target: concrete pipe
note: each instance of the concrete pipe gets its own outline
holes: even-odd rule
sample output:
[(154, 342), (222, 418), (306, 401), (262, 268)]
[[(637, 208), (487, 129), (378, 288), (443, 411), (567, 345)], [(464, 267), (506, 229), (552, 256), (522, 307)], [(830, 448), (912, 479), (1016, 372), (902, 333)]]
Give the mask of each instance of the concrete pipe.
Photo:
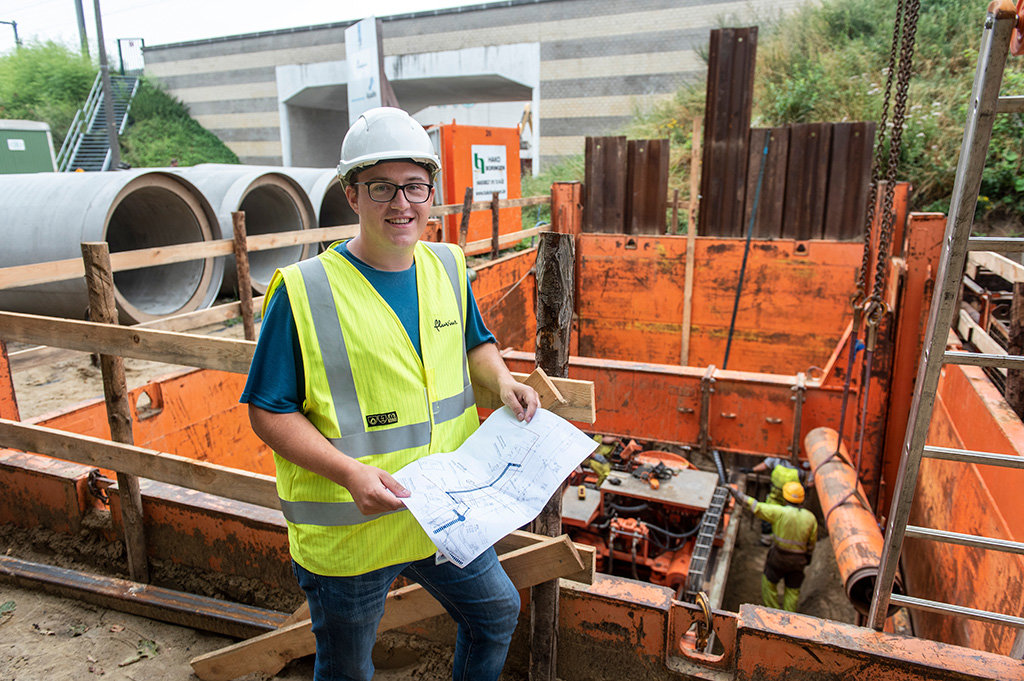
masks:
[[(5, 243), (0, 252), (0, 267), (39, 263), (81, 257), (80, 243), (88, 241), (107, 241), (111, 252), (116, 252), (220, 239), (220, 230), (214, 211), (198, 189), (184, 178), (161, 171), (140, 169), (99, 173), (52, 173), (0, 175), (0, 213), (3, 217)], [(208, 258), (114, 273), (115, 296), (121, 321), (130, 324), (209, 307), (214, 302), (222, 280), (224, 264), (220, 259)], [(83, 277), (68, 280), (0, 291), (0, 308), (11, 311), (82, 319), (88, 306), (88, 291)]]
[[(837, 431), (820, 426), (809, 432), (804, 440), (804, 446), (813, 470), (815, 485), (831, 539), (839, 572), (849, 599), (857, 611), (866, 616), (869, 612), (882, 554), (884, 539), (873, 513), (864, 503), (867, 498), (852, 466), (845, 446), (840, 447), (839, 454), (835, 455), (838, 438)], [(894, 586), (894, 593), (902, 594), (903, 588), (898, 574)], [(887, 614), (891, 616), (899, 607), (891, 604)]]
[(279, 171), (291, 177), (301, 185), (309, 198), (316, 214), (318, 227), (327, 227), (358, 224), (358, 217), (349, 205), (335, 168), (322, 169), (318, 168), (300, 168), (282, 167)]
[[(316, 218), (310, 201), (302, 187), (292, 178), (280, 172), (273, 172), (261, 167), (219, 164), (201, 164), (193, 167), (175, 168), (174, 172), (196, 185), (213, 207), (225, 238), (231, 238), (233, 230), (231, 213), (237, 211), (244, 211), (246, 215), (246, 231), (248, 236), (252, 236), (309, 229), (315, 226)], [(250, 275), (253, 289), (260, 294), (265, 293), (275, 270), (308, 257), (316, 251), (316, 244), (300, 244), (267, 250), (255, 251), (249, 254)], [(229, 256), (226, 262), (221, 292), (227, 295), (237, 293), (237, 274), (233, 256)]]

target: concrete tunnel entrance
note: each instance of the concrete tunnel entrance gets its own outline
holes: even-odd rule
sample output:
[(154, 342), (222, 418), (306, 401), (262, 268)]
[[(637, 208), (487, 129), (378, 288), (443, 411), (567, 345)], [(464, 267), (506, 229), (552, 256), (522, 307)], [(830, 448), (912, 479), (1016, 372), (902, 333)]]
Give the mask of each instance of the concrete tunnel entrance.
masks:
[[(534, 158), (538, 158), (539, 126), (540, 43), (523, 43), (389, 57), (384, 60), (385, 71), (401, 106), (424, 124), (430, 123), (428, 108), (470, 104), (519, 103), (518, 110), (521, 114), (523, 103), (530, 102), (533, 119), (529, 137)], [(347, 66), (345, 60), (310, 64), (278, 66), (276, 72), (283, 161), (284, 166), (336, 167), (342, 138), (348, 127)], [(490, 121), (490, 125), (512, 126), (520, 121), (516, 120)]]

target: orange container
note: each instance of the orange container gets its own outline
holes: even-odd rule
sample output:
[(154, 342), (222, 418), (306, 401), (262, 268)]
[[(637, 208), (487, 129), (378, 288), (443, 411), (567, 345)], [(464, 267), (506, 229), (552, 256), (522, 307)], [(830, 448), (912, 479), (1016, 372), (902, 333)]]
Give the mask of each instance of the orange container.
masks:
[[(441, 156), (442, 170), (437, 180), (440, 204), (461, 204), (464, 200), (466, 187), (474, 187), (473, 201), (490, 201), (495, 190), (502, 200), (521, 197), (521, 178), (519, 148), (520, 136), (518, 128), (459, 125), (452, 123), (430, 128), (429, 132)], [(470, 217), (466, 243), (492, 238), (492, 216), (489, 210), (473, 212)], [(521, 208), (502, 208), (499, 212), (499, 233), (504, 235), (522, 230)], [(461, 215), (455, 214), (444, 217), (444, 241), (458, 244)], [(467, 254), (486, 252), (491, 249), (489, 245), (466, 250)]]

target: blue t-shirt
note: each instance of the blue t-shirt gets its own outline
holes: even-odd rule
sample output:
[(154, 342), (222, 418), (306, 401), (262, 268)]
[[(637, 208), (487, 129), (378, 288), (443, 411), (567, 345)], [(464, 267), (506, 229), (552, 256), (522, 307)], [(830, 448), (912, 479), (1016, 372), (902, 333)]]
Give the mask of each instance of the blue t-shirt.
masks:
[[(282, 285), (274, 291), (263, 318), (258, 341), (240, 402), (248, 403), (271, 412), (286, 413), (301, 411), (305, 395), (305, 378), (297, 330), (293, 318), (286, 288)], [(397, 315), (417, 352), (422, 357), (419, 332), (419, 316), (415, 264), (406, 270), (397, 272), (376, 270), (354, 256), (344, 242), (334, 248), (360, 271)], [(484, 324), (468, 281), (467, 320), (465, 327), (465, 342), (468, 350), (486, 342), (495, 342), (495, 338)]]

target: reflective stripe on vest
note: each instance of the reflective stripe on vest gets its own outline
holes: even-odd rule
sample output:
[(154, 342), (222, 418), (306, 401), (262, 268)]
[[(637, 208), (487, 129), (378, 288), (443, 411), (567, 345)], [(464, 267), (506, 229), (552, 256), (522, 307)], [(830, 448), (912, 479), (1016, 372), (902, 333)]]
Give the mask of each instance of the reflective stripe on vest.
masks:
[[(313, 326), (323, 355), (333, 360), (324, 364), (340, 436), (328, 439), (336, 449), (354, 458), (385, 454), (430, 445), (432, 424), (427, 421), (367, 432), (355, 385), (351, 363), (342, 329), (339, 324), (330, 282), (321, 258), (311, 258), (297, 263), (304, 285)], [(280, 498), (283, 516), (291, 523), (321, 526), (345, 526), (368, 522), (396, 511), (368, 516), (362, 514), (354, 502), (291, 501)], [(434, 401), (430, 406), (435, 426), (460, 417), (476, 402), (467, 367), (467, 352), (463, 341), (461, 358), (463, 386), (461, 393)], [(440, 260), (454, 291), (460, 322), (459, 327), (464, 337), (463, 298), (454, 254), (445, 245), (423, 242)]]

